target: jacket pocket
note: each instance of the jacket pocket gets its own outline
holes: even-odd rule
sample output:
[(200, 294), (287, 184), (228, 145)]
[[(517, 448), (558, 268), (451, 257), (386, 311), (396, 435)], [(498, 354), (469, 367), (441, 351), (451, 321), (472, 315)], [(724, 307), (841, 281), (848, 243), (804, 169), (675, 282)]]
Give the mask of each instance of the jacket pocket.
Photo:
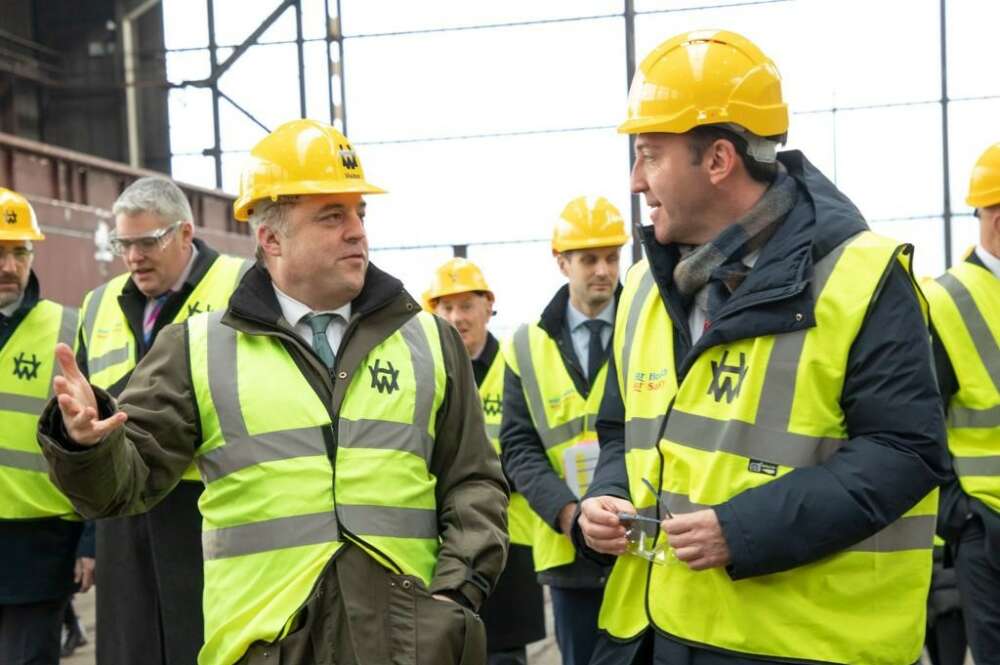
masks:
[(418, 578), (404, 575), (389, 575), (388, 611), (386, 618), (392, 665), (484, 665), (486, 661), (486, 642), (484, 625), (478, 615), (454, 602), (434, 598)]

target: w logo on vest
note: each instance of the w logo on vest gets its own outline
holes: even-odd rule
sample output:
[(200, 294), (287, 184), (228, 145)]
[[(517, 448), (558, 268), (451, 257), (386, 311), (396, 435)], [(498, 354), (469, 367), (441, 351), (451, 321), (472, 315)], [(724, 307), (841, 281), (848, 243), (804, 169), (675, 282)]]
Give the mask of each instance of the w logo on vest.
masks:
[(724, 396), (728, 405), (734, 400), (738, 396), (748, 370), (745, 353), (739, 352), (739, 365), (727, 364), (729, 352), (724, 351), (720, 361), (711, 361), (713, 377), (706, 394), (712, 394), (716, 402), (720, 402)]
[(483, 401), (484, 413), (489, 416), (496, 416), (501, 414), (502, 410), (502, 402), (499, 395), (487, 395)]
[(376, 359), (374, 365), (369, 365), (368, 368), (371, 375), (371, 388), (377, 389), (380, 394), (385, 393), (390, 394), (399, 389), (398, 380), (399, 370), (395, 369), (391, 361), (387, 361), (387, 367), (380, 367), (380, 359)]
[(22, 352), (18, 356), (14, 358), (14, 366), (13, 375), (18, 378), (24, 380), (38, 379), (38, 372), (41, 362), (32, 352), (30, 359)]

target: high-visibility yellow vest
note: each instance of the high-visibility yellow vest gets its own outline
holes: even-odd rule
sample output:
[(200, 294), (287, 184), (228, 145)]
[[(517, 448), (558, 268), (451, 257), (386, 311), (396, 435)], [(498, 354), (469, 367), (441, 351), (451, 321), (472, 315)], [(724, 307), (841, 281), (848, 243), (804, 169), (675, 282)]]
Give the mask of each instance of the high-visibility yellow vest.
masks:
[(376, 346), (357, 368), (339, 367), (353, 376), (334, 425), (329, 410), (276, 336), (243, 334), (221, 323), (221, 311), (188, 319), (190, 365), (203, 438), (195, 460), (206, 487), (198, 503), (203, 517), (205, 643), (199, 657), (200, 665), (228, 665), (237, 661), (254, 641), (270, 642), (286, 635), (327, 564), (345, 541), (357, 543), (390, 571), (416, 576), (429, 586), (437, 562), (439, 534), (434, 475), (429, 470), (435, 442), (435, 417), (444, 398), (446, 379), (441, 342), (434, 316), (420, 312)]
[[(539, 325), (523, 324), (503, 348), (504, 358), (508, 369), (520, 377), (525, 398), (533, 424), (544, 446), (550, 463), (561, 479), (565, 479), (568, 473), (576, 474), (575, 482), (580, 488), (581, 497), (585, 492), (594, 469), (585, 467), (586, 460), (582, 454), (575, 454), (574, 449), (580, 451), (583, 445), (597, 443), (595, 423), (603, 394), (607, 363), (599, 371), (587, 397), (578, 392), (564, 364), (556, 343)], [(568, 537), (557, 532), (536, 514), (537, 519), (533, 541), (533, 559), (537, 573), (575, 561), (575, 551)], [(566, 470), (564, 462), (568, 458), (574, 467)]]
[[(647, 261), (643, 260), (629, 270), (618, 306), (612, 348), (616, 365), (618, 386), (625, 412), (625, 457), (628, 474), (630, 499), (639, 514), (659, 519), (656, 496), (642, 482), (645, 478), (658, 488), (660, 482), (660, 455), (654, 444), (659, 438), (665, 416), (677, 391), (672, 322), (660, 297)], [(648, 562), (639, 556), (619, 556), (610, 572), (598, 620), (598, 627), (616, 639), (630, 640), (649, 627), (643, 591), (648, 574)], [(640, 348), (632, 344), (640, 320), (650, 329), (659, 331), (660, 342)]]
[[(487, 435), (498, 455), (501, 451), (499, 435), (502, 417), (502, 403), (505, 365), (502, 353), (498, 352), (479, 388), (479, 392), (484, 410), (484, 417)], [(511, 544), (531, 546), (539, 518), (531, 509), (523, 495), (512, 491), (508, 511), (508, 527)]]
[(954, 460), (954, 468), (963, 490), (995, 511), (1000, 512), (1000, 280), (989, 270), (968, 262), (961, 262), (935, 281), (923, 283), (931, 307), (932, 321), (949, 357), (960, 387), (950, 401), (947, 420), (949, 448)]
[[(733, 341), (704, 350), (678, 387), (675, 372), (660, 349), (673, 332), (661, 301), (651, 288), (645, 263), (631, 273), (623, 300), (628, 306), (627, 321), (638, 308), (632, 336), (626, 334), (616, 351), (627, 365), (622, 384), (626, 396), (627, 448), (656, 451), (662, 468), (640, 452), (625, 457), (633, 499), (651, 494), (636, 487), (638, 475), (659, 473), (658, 485), (672, 512), (685, 513), (719, 504), (740, 493), (779, 478), (796, 468), (821, 464), (849, 438), (840, 402), (850, 350), (883, 277), (897, 259), (910, 271), (910, 249), (866, 231), (850, 239), (816, 265), (813, 282), (816, 326), (795, 332)], [(741, 654), (822, 662), (900, 665), (917, 661), (922, 647), (937, 497), (936, 489), (889, 527), (839, 553), (789, 571), (733, 581), (722, 568), (696, 572), (671, 554), (663, 565), (645, 564), (649, 573), (645, 597), (649, 618), (658, 629), (683, 641)], [(606, 601), (632, 597), (636, 590), (611, 585), (606, 590)], [(645, 421), (663, 404), (667, 422)], [(625, 632), (637, 624), (634, 617), (616, 628)], [(630, 403), (640, 420), (628, 417)], [(656, 384), (665, 368), (662, 386)]]
[[(129, 280), (130, 274), (125, 272), (88, 293), (81, 307), (81, 330), (86, 349), (89, 380), (92, 385), (105, 389), (115, 384), (134, 370), (138, 362), (138, 345), (118, 300)], [(193, 290), (172, 321), (178, 323), (197, 313), (224, 310), (233, 291), (244, 274), (252, 265), (252, 261), (220, 254)], [(197, 471), (193, 465), (184, 475), (184, 480), (198, 481)]]
[(28, 313), (0, 350), (0, 466), (0, 520), (31, 519), (58, 517), (70, 520), (78, 519), (69, 501), (49, 480), (48, 467), (37, 442), (36, 434), (38, 419), (52, 393), (52, 381), (57, 367), (53, 349), (59, 341), (73, 347), (77, 323), (77, 311), (47, 300), (40, 300)]

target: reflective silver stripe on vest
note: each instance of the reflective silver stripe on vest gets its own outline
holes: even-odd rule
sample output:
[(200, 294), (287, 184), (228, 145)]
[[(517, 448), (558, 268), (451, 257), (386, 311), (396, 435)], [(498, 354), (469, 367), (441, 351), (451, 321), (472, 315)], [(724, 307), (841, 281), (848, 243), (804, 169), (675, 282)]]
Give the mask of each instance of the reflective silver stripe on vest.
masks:
[(960, 280), (950, 273), (946, 273), (936, 280), (949, 294), (953, 300), (968, 330), (980, 359), (987, 371), (996, 390), (1000, 392), (1000, 347), (997, 343), (986, 321), (976, 305), (972, 295), (968, 289)]
[(950, 405), (946, 424), (950, 428), (972, 428), (983, 429), (1000, 428), (1000, 405), (985, 409), (976, 409), (954, 405)]
[[(936, 521), (935, 515), (903, 516), (875, 534), (841, 551), (866, 552), (888, 552), (930, 548)], [(713, 507), (709, 505), (694, 503), (685, 495), (668, 492), (661, 493), (672, 513), (679, 515)]]
[(0, 411), (8, 411), (22, 413), (35, 416), (40, 415), (47, 402), (47, 399), (21, 395), (10, 393), (0, 393)]
[(128, 346), (111, 350), (100, 356), (88, 360), (88, 372), (92, 377), (101, 371), (131, 359)]
[[(398, 450), (411, 453), (429, 461), (433, 442), (426, 429), (422, 430), (410, 424), (363, 419), (354, 421), (341, 417), (338, 422), (339, 439), (338, 444), (345, 448), (360, 448), (386, 450)], [(417, 384), (425, 386), (428, 384)]]
[(531, 357), (528, 325), (523, 325), (514, 333), (513, 344), (523, 389), (528, 402), (536, 430), (545, 448), (550, 449), (578, 436), (584, 431), (585, 416), (577, 417), (553, 427), (549, 427), (548, 419), (540, 389), (537, 374)]
[(48, 467), (47, 463), (40, 451), (37, 453), (0, 448), (0, 466), (38, 472), (48, 472)]
[[(642, 277), (632, 300), (624, 332), (625, 338), (622, 349), (622, 366), (618, 368), (625, 392), (620, 396), (624, 402), (630, 383), (630, 357), (640, 314), (651, 290), (656, 286), (651, 268), (647, 265), (646, 270)], [(650, 449), (657, 445), (663, 422), (664, 414), (653, 418), (631, 417), (625, 424), (625, 450)]]
[(975, 457), (963, 456), (954, 458), (954, 467), (959, 476), (969, 477), (970, 476), (1000, 476), (1000, 455), (986, 456)]
[(350, 531), (360, 536), (377, 536), (407, 538), (439, 539), (439, 534), (437, 510), (381, 506), (345, 504), (337, 503), (337, 514)]
[(207, 560), (218, 559), (258, 553), (273, 550), (332, 542), (340, 540), (335, 514), (331, 511), (320, 513), (272, 519), (243, 525), (207, 530), (202, 534), (203, 557)]
[(94, 333), (98, 313), (103, 297), (109, 283), (104, 283), (92, 292), (87, 308), (84, 314), (83, 336), (86, 344), (90, 346), (92, 342), (91, 337)]
[[(428, 433), (436, 391), (435, 387), (435, 366), (434, 359), (427, 336), (418, 316), (413, 316), (400, 328), (400, 332), (409, 349), (414, 373), (415, 387), (416, 394), (413, 418), (413, 426), (421, 432)], [(430, 448), (426, 452), (425, 459), (430, 460)]]
[(626, 450), (651, 449), (656, 447), (660, 436), (663, 417), (650, 418), (633, 417), (625, 423), (625, 432)]
[(500, 424), (492, 423), (486, 423), (485, 426), (486, 433), (488, 438), (492, 440), (494, 439), (498, 439), (500, 434)]
[[(72, 308), (63, 307), (61, 317), (58, 335), (57, 339), (59, 343), (65, 344), (72, 349), (74, 345), (74, 341), (77, 335), (77, 330), (79, 322), (79, 318), (77, 310)], [(52, 378), (58, 375), (62, 375), (57, 361), (53, 360), (54, 364)], [(54, 394), (54, 385), (50, 379), (48, 394), (51, 398)], [(41, 409), (35, 413), (41, 414)]]
[(313, 427), (250, 435), (242, 411), (238, 395), (237, 332), (221, 323), (224, 311), (208, 313), (207, 330), (208, 385), (223, 438), (224, 444), (195, 458), (205, 483), (209, 483), (244, 468), (267, 462), (309, 456), (326, 456), (326, 448), (320, 428)]

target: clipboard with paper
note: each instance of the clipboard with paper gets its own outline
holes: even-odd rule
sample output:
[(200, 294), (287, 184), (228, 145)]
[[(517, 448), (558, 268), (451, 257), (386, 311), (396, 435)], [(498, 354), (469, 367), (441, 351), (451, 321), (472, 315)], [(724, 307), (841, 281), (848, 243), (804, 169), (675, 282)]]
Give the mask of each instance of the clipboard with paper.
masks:
[(579, 498), (585, 495), (592, 481), (597, 464), (600, 450), (598, 442), (594, 440), (586, 440), (578, 443), (566, 449), (563, 454), (563, 467), (565, 474), (565, 481), (570, 490)]

